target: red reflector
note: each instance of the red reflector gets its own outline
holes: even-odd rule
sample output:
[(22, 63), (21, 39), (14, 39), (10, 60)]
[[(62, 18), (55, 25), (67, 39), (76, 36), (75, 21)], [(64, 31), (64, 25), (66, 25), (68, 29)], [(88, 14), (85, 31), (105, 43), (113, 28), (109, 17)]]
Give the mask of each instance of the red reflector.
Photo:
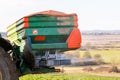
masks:
[(44, 36), (37, 36), (33, 39), (36, 41), (43, 41), (47, 38)]
[(32, 33), (34, 34), (38, 34), (38, 30), (33, 30)]

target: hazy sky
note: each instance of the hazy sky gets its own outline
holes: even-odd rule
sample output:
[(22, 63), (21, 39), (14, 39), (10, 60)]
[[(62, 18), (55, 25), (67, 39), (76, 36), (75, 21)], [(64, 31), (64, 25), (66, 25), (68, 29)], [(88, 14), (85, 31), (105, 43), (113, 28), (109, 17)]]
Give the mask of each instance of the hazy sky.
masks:
[(0, 0), (0, 31), (6, 31), (6, 27), (8, 26), (17, 20), (21, 18), (26, 15), (28, 15), (32, 13), (37, 12), (48, 10), (54, 10), (61, 11), (67, 13), (77, 13), (79, 21), (79, 28), (82, 30), (102, 30), (114, 30), (119, 29), (120, 31), (120, 0)]

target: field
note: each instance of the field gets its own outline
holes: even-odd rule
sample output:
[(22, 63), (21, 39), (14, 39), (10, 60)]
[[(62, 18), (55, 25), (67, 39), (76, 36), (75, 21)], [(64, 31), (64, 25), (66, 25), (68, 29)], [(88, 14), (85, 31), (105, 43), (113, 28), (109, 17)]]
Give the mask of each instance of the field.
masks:
[(101, 34), (103, 35), (82, 35), (82, 46), (80, 50), (78, 50), (78, 52), (80, 55), (81, 57), (87, 50), (92, 57), (93, 57), (97, 54), (99, 54), (104, 61), (108, 63), (119, 64), (120, 64), (120, 56), (119, 58), (120, 54), (120, 35), (107, 35)]
[[(82, 35), (82, 43), (85, 44), (89, 43), (92, 44), (114, 44), (115, 43), (120, 44), (120, 35), (108, 35), (104, 34), (106, 35), (102, 34), (104, 35)], [(120, 46), (120, 45), (119, 44), (119, 46)]]
[[(87, 51), (88, 53), (89, 51), (90, 56), (93, 57), (97, 54), (99, 54), (105, 63), (119, 64), (120, 64), (120, 50), (111, 49), (109, 50), (88, 50)], [(73, 54), (79, 54), (81, 59), (85, 53), (86, 51), (87, 50), (76, 50), (77, 51), (69, 51), (68, 53), (75, 55)]]
[(120, 77), (107, 77), (103, 76), (105, 77), (101, 76), (92, 75), (84, 74), (68, 74), (62, 73), (64, 74), (60, 73), (52, 73), (50, 74), (39, 74), (33, 75), (31, 74), (20, 77), (20, 79), (18, 80), (120, 80)]
[(120, 51), (120, 35), (106, 35), (102, 34), (104, 35), (82, 35), (82, 48), (91, 49), (119, 49)]

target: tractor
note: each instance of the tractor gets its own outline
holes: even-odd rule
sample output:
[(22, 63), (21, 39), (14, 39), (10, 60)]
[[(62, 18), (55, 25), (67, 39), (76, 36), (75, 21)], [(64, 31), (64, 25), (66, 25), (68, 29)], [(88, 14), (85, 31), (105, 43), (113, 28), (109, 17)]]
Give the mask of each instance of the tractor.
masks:
[(78, 19), (77, 14), (73, 13), (71, 14), (67, 14), (62, 12), (51, 10), (47, 10), (49, 11), (44, 11), (35, 13), (25, 16), (22, 18), (18, 20), (9, 26), (7, 28), (7, 38), (4, 38), (0, 37), (0, 80), (18, 80), (18, 76), (20, 75), (32, 73), (42, 73), (55, 72), (60, 71), (54, 67), (64, 65), (70, 65), (71, 63), (71, 59), (70, 59), (65, 56), (64, 57), (64, 52), (69, 50), (73, 50), (77, 49), (81, 47), (81, 35), (80, 31), (78, 27)]

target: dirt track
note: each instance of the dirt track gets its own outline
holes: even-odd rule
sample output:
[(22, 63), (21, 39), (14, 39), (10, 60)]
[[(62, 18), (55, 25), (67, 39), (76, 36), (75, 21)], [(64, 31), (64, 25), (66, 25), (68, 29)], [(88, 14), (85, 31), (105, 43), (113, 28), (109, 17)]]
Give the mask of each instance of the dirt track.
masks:
[[(86, 71), (82, 70), (87, 67), (86, 66), (82, 67), (84, 66), (80, 67), (64, 67), (63, 69), (65, 74), (66, 73), (79, 73), (77, 74), (82, 73), (95, 75), (106, 76), (110, 76), (113, 77), (111, 76), (116, 77), (120, 77), (120, 73), (111, 72), (103, 71), (100, 70), (96, 72), (97, 71)], [(98, 68), (100, 66), (93, 66), (95, 67), (91, 67), (94, 69)], [(103, 70), (104, 70), (104, 69), (103, 68)]]

